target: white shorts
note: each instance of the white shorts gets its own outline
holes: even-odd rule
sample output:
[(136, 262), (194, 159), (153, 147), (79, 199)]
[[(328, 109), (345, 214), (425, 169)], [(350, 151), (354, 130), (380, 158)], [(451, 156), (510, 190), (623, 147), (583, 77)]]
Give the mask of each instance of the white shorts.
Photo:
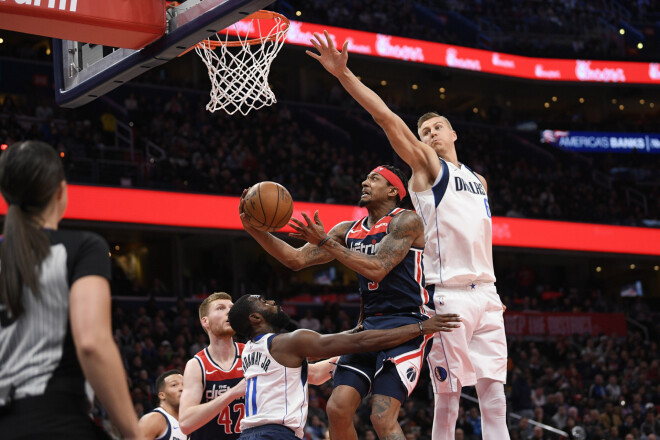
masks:
[(459, 386), (468, 386), (475, 385), (478, 379), (487, 378), (505, 383), (507, 371), (507, 344), (503, 316), (504, 307), (493, 283), (444, 288), (435, 284), (434, 298), (435, 310), (437, 314), (454, 313), (461, 315), (461, 326), (451, 332), (439, 332), (435, 334), (431, 351), (427, 358), (433, 386), (434, 393), (450, 393), (459, 391)]

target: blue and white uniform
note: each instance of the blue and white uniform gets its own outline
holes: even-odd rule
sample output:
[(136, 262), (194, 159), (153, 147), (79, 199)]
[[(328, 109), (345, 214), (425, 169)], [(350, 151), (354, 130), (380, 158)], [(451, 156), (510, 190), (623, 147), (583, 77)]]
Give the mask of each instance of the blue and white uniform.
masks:
[(435, 392), (457, 392), (459, 380), (462, 386), (474, 385), (479, 378), (489, 378), (505, 383), (507, 353), (502, 304), (496, 290), (492, 254), (492, 223), (487, 194), (481, 181), (473, 171), (463, 164), (459, 167), (440, 158), (441, 169), (431, 189), (416, 193), (409, 187), (412, 203), (425, 224), (424, 271), (427, 289), (433, 296), (436, 313), (456, 313), (462, 316), (461, 326), (450, 333), (437, 332), (428, 360)]
[[(303, 438), (304, 428), (307, 419), (308, 405), (308, 365), (306, 359), (300, 367), (287, 367), (280, 364), (270, 355), (270, 343), (277, 334), (263, 334), (246, 343), (242, 355), (242, 363), (244, 376), (247, 383), (245, 402), (246, 415), (241, 422), (242, 438), (251, 438), (255, 432), (263, 428), (274, 428), (282, 431), (276, 438), (287, 439)], [(264, 435), (259, 435), (254, 438), (270, 438)]]
[(167, 423), (167, 428), (165, 432), (161, 435), (154, 440), (187, 440), (189, 437), (183, 434), (180, 429), (178, 420), (167, 412), (166, 410), (160, 407), (156, 407), (152, 412), (156, 412), (161, 414), (166, 419)]
[[(365, 329), (387, 329), (415, 323), (428, 319), (427, 305), (430, 301), (430, 296), (424, 286), (424, 274), (422, 260), (423, 248), (412, 247), (404, 259), (379, 282), (374, 282), (357, 273), (361, 296), (364, 302), (365, 320), (363, 324)], [(338, 368), (334, 377), (335, 386), (346, 385), (353, 387), (364, 397), (370, 390), (374, 393), (393, 397), (403, 402), (416, 386), (423, 363), (430, 346), (431, 335), (418, 337), (396, 347), (378, 352), (360, 353), (342, 356), (338, 363)], [(369, 228), (367, 224), (367, 217), (355, 222), (345, 236), (346, 247), (370, 255), (375, 254), (379, 244), (390, 231), (390, 224), (394, 217), (407, 210), (395, 208)], [(395, 369), (389, 369), (387, 364), (394, 365)]]

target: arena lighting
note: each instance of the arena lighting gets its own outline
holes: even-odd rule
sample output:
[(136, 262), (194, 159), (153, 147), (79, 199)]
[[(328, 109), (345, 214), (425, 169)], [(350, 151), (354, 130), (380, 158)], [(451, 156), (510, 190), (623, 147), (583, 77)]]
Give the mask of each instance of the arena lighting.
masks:
[[(211, 229), (243, 230), (238, 214), (239, 197), (221, 196), (134, 189), (69, 185), (69, 205), (65, 215), (65, 219), (105, 222)], [(660, 255), (660, 229), (537, 220), (502, 217), (493, 217), (493, 245), (498, 246), (612, 253), (647, 255)], [(293, 216), (300, 218), (301, 210), (311, 214), (317, 209), (327, 229), (341, 221), (360, 218), (366, 214), (366, 209), (355, 206), (295, 202)], [(7, 204), (0, 200), (0, 215), (6, 214)], [(282, 232), (293, 231), (287, 226)]]
[(549, 81), (598, 82), (660, 84), (660, 63), (656, 62), (605, 61), (595, 60), (559, 59), (527, 57), (407, 38), (303, 22), (291, 20), (285, 44), (290, 44), (311, 47), (310, 40), (314, 33), (322, 33), (326, 29), (339, 48), (345, 41), (349, 41), (349, 52), (356, 54), (402, 60), (406, 61), (527, 79)]

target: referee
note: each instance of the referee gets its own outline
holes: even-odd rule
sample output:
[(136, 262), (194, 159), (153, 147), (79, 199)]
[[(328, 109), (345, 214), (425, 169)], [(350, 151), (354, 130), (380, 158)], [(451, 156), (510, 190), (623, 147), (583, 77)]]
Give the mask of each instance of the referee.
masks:
[(110, 264), (107, 242), (93, 233), (57, 230), (67, 205), (67, 186), (60, 157), (50, 145), (35, 141), (15, 143), (0, 155), (0, 191), (8, 204), (0, 250), (0, 434), (4, 439), (96, 439), (108, 438), (89, 416), (94, 391), (113, 421), (127, 440), (141, 438), (137, 418), (130, 399), (124, 369), (112, 335), (110, 312)]

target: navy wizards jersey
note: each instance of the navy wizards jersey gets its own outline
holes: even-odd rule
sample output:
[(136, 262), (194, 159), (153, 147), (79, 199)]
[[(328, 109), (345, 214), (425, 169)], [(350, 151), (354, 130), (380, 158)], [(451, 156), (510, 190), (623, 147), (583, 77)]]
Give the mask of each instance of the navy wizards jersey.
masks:
[[(429, 303), (429, 295), (424, 287), (425, 283), (422, 259), (424, 248), (411, 247), (408, 253), (400, 263), (396, 266), (378, 283), (372, 281), (357, 273), (359, 283), (360, 293), (363, 299), (365, 316), (410, 312), (423, 313), (423, 307)], [(369, 229), (367, 225), (367, 217), (354, 223), (345, 236), (345, 241), (348, 248), (369, 255), (374, 255), (381, 241), (389, 232), (389, 225), (394, 216), (406, 211), (400, 208), (395, 208), (390, 213), (379, 220)]]
[[(237, 355), (231, 367), (227, 370), (223, 370), (211, 357), (207, 348), (199, 352), (193, 357), (198, 361), (201, 368), (204, 385), (204, 394), (200, 403), (205, 403), (212, 400), (220, 394), (225, 392), (243, 379), (243, 373), (241, 355), (245, 344), (234, 343)], [(240, 423), (245, 413), (245, 400), (243, 396), (232, 402), (216, 417), (190, 435), (190, 440), (236, 440), (241, 434)]]

